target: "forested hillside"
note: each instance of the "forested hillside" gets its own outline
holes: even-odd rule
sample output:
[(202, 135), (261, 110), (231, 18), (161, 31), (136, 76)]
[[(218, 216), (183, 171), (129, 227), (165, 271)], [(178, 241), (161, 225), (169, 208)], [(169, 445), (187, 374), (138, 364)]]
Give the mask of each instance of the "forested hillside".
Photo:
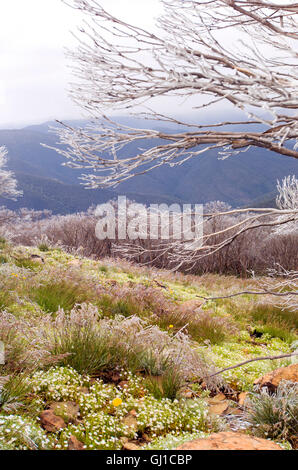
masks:
[[(8, 148), (9, 156), (9, 168), (15, 172), (20, 187), (24, 192), (24, 197), (17, 202), (4, 202), (10, 208), (26, 207), (38, 210), (45, 208), (63, 214), (87, 209), (92, 204), (98, 204), (115, 197), (119, 194), (125, 194), (130, 198), (143, 203), (171, 202), (186, 203), (205, 203), (212, 200), (222, 200), (235, 207), (246, 205), (270, 205), (274, 203), (276, 180), (290, 174), (295, 174), (297, 167), (294, 160), (260, 149), (255, 148), (222, 161), (214, 150), (188, 161), (182, 166), (172, 168), (164, 166), (156, 170), (123, 183), (113, 190), (85, 191), (81, 184), (79, 170), (75, 171), (62, 165), (64, 159), (54, 151), (40, 146), (41, 142), (51, 146), (56, 146), (57, 136), (48, 132), (49, 122), (38, 126), (32, 126), (18, 130), (0, 130), (0, 143)], [(136, 155), (139, 148), (135, 145), (123, 149), (123, 156), (127, 156), (129, 152)], [(137, 144), (143, 148), (151, 145), (148, 141)]]

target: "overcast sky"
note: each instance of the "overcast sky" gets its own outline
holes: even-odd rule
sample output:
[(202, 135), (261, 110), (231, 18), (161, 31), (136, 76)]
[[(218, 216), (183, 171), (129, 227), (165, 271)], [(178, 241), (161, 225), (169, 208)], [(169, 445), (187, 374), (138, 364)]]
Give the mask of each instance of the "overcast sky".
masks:
[[(38, 123), (51, 119), (81, 118), (81, 112), (68, 98), (67, 87), (71, 77), (64, 54), (64, 47), (74, 47), (76, 42), (71, 33), (82, 21), (81, 14), (63, 4), (61, 0), (1, 0), (0, 5), (0, 127), (20, 127), (27, 124)], [(101, 4), (107, 9), (136, 24), (148, 27), (154, 24), (154, 19), (158, 14), (160, 10), (159, 0), (101, 0)]]

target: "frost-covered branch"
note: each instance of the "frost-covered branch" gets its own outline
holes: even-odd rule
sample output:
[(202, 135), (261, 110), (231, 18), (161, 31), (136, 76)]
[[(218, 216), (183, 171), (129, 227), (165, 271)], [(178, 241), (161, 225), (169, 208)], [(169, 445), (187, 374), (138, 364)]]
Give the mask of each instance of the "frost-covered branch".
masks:
[[(215, 254), (228, 247), (248, 232), (253, 232), (259, 229), (267, 228), (269, 233), (263, 232), (270, 243), (270, 237), (286, 234), (297, 234), (298, 220), (297, 179), (293, 176), (284, 179), (277, 187), (278, 191), (277, 202), (280, 206), (279, 208), (258, 208), (236, 209), (223, 208), (221, 204), (207, 205), (201, 219), (197, 221), (195, 213), (191, 214), (193, 220), (187, 229), (183, 231), (183, 236), (176, 240), (172, 235), (167, 241), (160, 240), (155, 249), (150, 246), (128, 242), (114, 248), (118, 253), (131, 259), (150, 254), (150, 264), (153, 257), (162, 257), (166, 255), (175, 269), (182, 266), (186, 267), (191, 271), (198, 261), (207, 256)], [(157, 220), (161, 221), (164, 217), (162, 211), (159, 211)], [(202, 225), (202, 231), (193, 225), (197, 223)], [(183, 215), (176, 215), (176, 222), (179, 217), (182, 222)], [(150, 219), (150, 213), (147, 218)]]
[[(291, 271), (284, 269), (281, 265), (277, 265), (268, 271), (269, 277), (267, 280), (263, 280), (258, 284), (266, 291), (271, 290), (275, 291), (272, 297), (272, 303), (282, 309), (287, 309), (291, 310), (295, 312), (298, 310), (298, 270), (291, 270)], [(285, 297), (282, 299), (278, 299), (279, 295), (281, 298), (282, 294)]]
[(211, 378), (221, 374), (224, 372), (238, 368), (249, 363), (258, 361), (271, 360), (271, 361), (275, 360), (288, 358), (293, 357), (298, 355), (298, 352), (292, 352), (294, 353), (282, 354), (273, 356), (269, 356), (259, 357), (247, 360), (232, 366), (225, 368), (210, 375), (206, 378)]
[(14, 174), (10, 171), (3, 169), (7, 162), (7, 151), (4, 147), (0, 147), (0, 197), (15, 200), (22, 195), (22, 191), (17, 189), (17, 182), (15, 178), (14, 179)]
[(262, 278), (258, 282), (260, 290), (247, 290), (235, 292), (227, 295), (213, 296), (203, 296), (197, 295), (196, 297), (200, 298), (206, 301), (212, 301), (222, 299), (229, 299), (244, 295), (254, 295), (269, 298), (268, 302), (274, 305), (282, 310), (287, 309), (296, 312), (298, 308), (298, 271), (291, 271), (284, 269), (282, 266), (278, 265), (276, 267), (268, 270), (268, 278)]
[[(177, 165), (212, 149), (220, 149), (224, 157), (254, 147), (261, 147), (286, 156), (298, 158), (297, 144), (298, 140), (298, 32), (298, 6), (294, 1), (218, 0), (161, 0), (165, 13), (158, 20), (156, 29), (152, 32), (130, 24), (110, 14), (95, 0), (67, 0), (68, 4), (86, 14), (87, 18), (79, 32), (77, 49), (69, 52), (75, 77), (71, 92), (74, 101), (90, 114), (93, 124), (81, 130), (64, 126), (58, 130), (63, 148), (58, 151), (68, 160), (67, 165), (75, 168), (93, 170), (93, 174), (82, 175), (87, 187), (112, 186), (162, 165)], [(190, 104), (190, 110), (195, 109), (198, 122), (186, 122), (179, 133), (163, 132), (152, 129), (135, 129), (103, 119), (110, 111), (134, 109), (142, 118), (178, 123), (179, 119), (156, 112), (156, 102), (162, 102), (163, 97), (175, 97)], [(243, 119), (227, 122), (204, 123), (199, 112), (208, 108), (216, 112), (218, 103), (242, 113)], [(137, 154), (131, 154), (129, 144), (140, 143)], [(142, 149), (143, 141), (150, 141), (150, 148)]]

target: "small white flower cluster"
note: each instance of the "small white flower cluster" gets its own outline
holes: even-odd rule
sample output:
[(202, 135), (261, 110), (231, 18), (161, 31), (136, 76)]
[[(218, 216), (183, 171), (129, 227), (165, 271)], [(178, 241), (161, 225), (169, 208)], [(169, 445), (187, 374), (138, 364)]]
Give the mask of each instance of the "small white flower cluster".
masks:
[(183, 431), (194, 432), (208, 429), (208, 413), (206, 404), (203, 400), (195, 399), (190, 402), (186, 400), (176, 400), (172, 401), (168, 399), (157, 400), (153, 397), (149, 395), (139, 401), (139, 403), (136, 407), (138, 424), (139, 429), (150, 433), (153, 437), (173, 431)]
[[(198, 434), (201, 430), (208, 431), (208, 422), (207, 409), (205, 403), (201, 400), (195, 400), (190, 404), (185, 401), (178, 402), (178, 399), (173, 402), (167, 399), (158, 400), (151, 396), (136, 400), (132, 397), (127, 396), (125, 401), (113, 414), (109, 407), (111, 400), (106, 403), (106, 407), (99, 412), (99, 406), (94, 399), (95, 409), (87, 408), (82, 413), (90, 412), (84, 417), (84, 422), (77, 426), (71, 425), (62, 432), (58, 446), (58, 448), (66, 449), (69, 437), (74, 435), (85, 444), (85, 449), (121, 449), (122, 445), (120, 439), (121, 437), (136, 438), (135, 431), (123, 422), (124, 417), (133, 407), (135, 411), (138, 429), (139, 432), (146, 431), (152, 438), (169, 433), (173, 436), (182, 432), (194, 433)], [(111, 391), (111, 386), (103, 384), (99, 382), (96, 388), (96, 392), (102, 405), (104, 406), (104, 401), (108, 396)], [(90, 392), (86, 397), (92, 396), (95, 389), (91, 387)], [(115, 388), (110, 397), (115, 397)]]
[(80, 394), (78, 397), (78, 403), (80, 407), (81, 416), (87, 416), (91, 413), (95, 413), (105, 408), (106, 412), (111, 413), (113, 412), (112, 400), (117, 397), (121, 398), (122, 402), (121, 407), (117, 410), (117, 414), (120, 418), (124, 416), (136, 406), (136, 398), (143, 397), (144, 393), (143, 381), (141, 377), (134, 376), (131, 372), (127, 372), (123, 370), (120, 370), (120, 375), (123, 384), (120, 388), (110, 384), (105, 384), (100, 380), (98, 380), (89, 386), (89, 394)]
[(98, 412), (104, 408), (110, 402), (116, 397), (116, 388), (112, 385), (105, 384), (101, 381), (97, 381), (89, 387), (89, 394), (80, 394), (78, 401), (80, 408), (80, 412), (82, 417), (87, 417), (90, 413), (94, 414)]
[[(202, 399), (184, 400), (155, 399), (152, 395), (144, 395), (144, 379), (135, 376), (131, 373), (120, 370), (121, 386), (106, 384), (101, 380), (91, 381), (89, 377), (84, 378), (71, 368), (63, 367), (53, 367), (47, 371), (35, 373), (33, 377), (33, 388), (35, 393), (43, 393), (45, 400), (74, 400), (79, 404), (82, 421), (78, 424), (71, 424), (62, 431), (56, 448), (67, 449), (69, 439), (72, 434), (84, 444), (86, 449), (122, 449), (121, 437), (136, 438), (136, 428), (128, 424), (125, 418), (133, 409), (138, 432), (145, 432), (153, 438), (170, 433), (174, 435), (184, 432), (195, 433), (208, 430), (210, 424), (206, 404)], [(122, 400), (119, 406), (113, 405), (113, 401), (116, 397)], [(81, 390), (82, 386), (87, 386), (88, 392)]]
[(47, 436), (44, 430), (39, 426), (38, 426), (34, 420), (27, 417), (11, 415), (6, 416), (2, 415), (0, 417), (0, 450), (47, 450), (52, 448), (51, 438)]
[(119, 450), (122, 446), (120, 439), (122, 437), (135, 438), (136, 436), (133, 430), (119, 420), (118, 412), (115, 416), (106, 413), (106, 411), (100, 411), (102, 412), (91, 413), (84, 419), (84, 423), (77, 426), (71, 425), (62, 432), (57, 447), (59, 449), (67, 449), (69, 437), (72, 435), (76, 436), (81, 442), (84, 442), (85, 448), (89, 450)]
[(123, 382), (123, 386), (121, 388), (122, 393), (124, 397), (129, 396), (137, 398), (144, 396), (145, 391), (144, 388), (144, 382), (143, 378), (140, 377), (135, 375), (131, 372), (130, 371), (126, 371), (122, 369), (120, 372), (121, 374), (121, 378)]
[(67, 400), (74, 400), (78, 397), (79, 391), (79, 387), (82, 387), (91, 380), (87, 377), (83, 377), (73, 369), (69, 367), (60, 367), (53, 367), (47, 371), (38, 371), (32, 375), (32, 384), (33, 392), (38, 393), (44, 392), (46, 399), (58, 401)]

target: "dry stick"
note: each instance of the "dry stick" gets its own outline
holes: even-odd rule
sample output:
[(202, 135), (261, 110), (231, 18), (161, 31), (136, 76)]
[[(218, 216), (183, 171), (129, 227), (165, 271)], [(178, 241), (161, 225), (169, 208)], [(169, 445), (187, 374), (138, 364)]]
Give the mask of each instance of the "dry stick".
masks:
[(256, 358), (248, 360), (245, 361), (236, 365), (228, 367), (208, 376), (204, 377), (205, 378), (210, 378), (220, 374), (226, 371), (234, 369), (244, 365), (251, 362), (265, 360), (274, 360), (293, 356), (298, 355), (298, 352), (294, 352), (294, 353), (280, 355), (278, 356), (271, 356)]
[(298, 291), (279, 292), (269, 291), (242, 291), (237, 293), (236, 293), (225, 296), (213, 297), (208, 297), (197, 295), (195, 296), (197, 297), (206, 300), (204, 301), (209, 301), (222, 299), (226, 299), (238, 296), (245, 295), (270, 295), (283, 297), (284, 296), (294, 295), (298, 295)]

